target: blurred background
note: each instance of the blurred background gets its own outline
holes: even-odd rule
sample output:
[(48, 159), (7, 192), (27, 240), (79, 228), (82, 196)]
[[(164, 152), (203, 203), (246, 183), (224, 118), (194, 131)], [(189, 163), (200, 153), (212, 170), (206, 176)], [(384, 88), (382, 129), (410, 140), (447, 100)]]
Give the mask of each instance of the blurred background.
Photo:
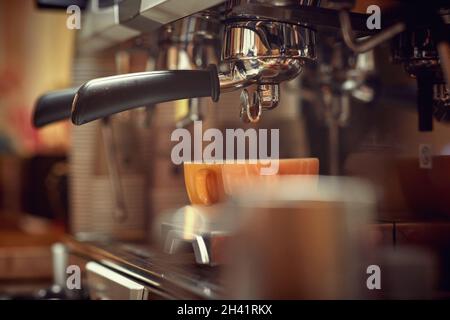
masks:
[[(54, 243), (62, 234), (67, 211), (67, 153), (70, 143), (70, 125), (66, 123), (58, 123), (37, 131), (30, 121), (36, 99), (45, 91), (67, 87), (71, 81), (71, 67), (73, 59), (75, 32), (61, 26), (65, 24), (66, 16), (65, 12), (38, 10), (35, 1), (0, 1), (0, 154), (1, 189), (0, 196), (1, 209), (0, 218), (0, 270), (2, 286), (12, 282), (15, 286), (23, 280), (49, 281), (51, 277), (51, 267), (50, 244)], [(48, 194), (56, 194), (54, 199), (49, 199)]]
[[(404, 61), (395, 57), (395, 41), (388, 41), (367, 52), (355, 55), (343, 44), (339, 31), (326, 29), (319, 33), (315, 43), (318, 60), (306, 59), (297, 78), (280, 83), (282, 99), (275, 110), (263, 113), (261, 121), (255, 124), (241, 121), (242, 97), (238, 91), (221, 95), (219, 103), (207, 98), (166, 102), (114, 115), (107, 122), (97, 121), (81, 126), (74, 126), (68, 121), (60, 121), (38, 129), (32, 123), (34, 108), (40, 96), (54, 90), (76, 87), (94, 78), (132, 72), (173, 69), (203, 69), (210, 63), (217, 63), (223, 41), (221, 26), (215, 15), (235, 14), (224, 9), (223, 1), (193, 1), (195, 12), (173, 14), (173, 2), (169, 5), (172, 16), (151, 1), (89, 1), (83, 15), (81, 31), (66, 28), (67, 11), (38, 6), (36, 1), (0, 1), (0, 296), (24, 295), (55, 284), (55, 260), (53, 244), (63, 242), (78, 256), (89, 256), (89, 261), (99, 262), (98, 252), (107, 252), (121, 260), (132, 261), (125, 265), (134, 271), (148, 267), (156, 236), (165, 226), (164, 218), (191, 203), (185, 188), (183, 167), (172, 163), (170, 134), (176, 128), (186, 128), (192, 132), (193, 120), (203, 119), (205, 128), (280, 129), (280, 158), (319, 158), (319, 175), (343, 176), (363, 179), (370, 187), (375, 198), (369, 221), (372, 230), (363, 239), (381, 251), (366, 259), (384, 262), (388, 269), (391, 293), (380, 297), (449, 298), (450, 289), (450, 199), (446, 196), (450, 189), (450, 138), (448, 97), (442, 109), (430, 105), (434, 118), (432, 130), (418, 130), (417, 83), (405, 70)], [(260, 220), (260, 229), (245, 226), (239, 237), (260, 243), (263, 248), (272, 248), (263, 235), (271, 233), (265, 228), (274, 225), (274, 242), (282, 246), (291, 241), (292, 252), (312, 249), (301, 245), (313, 237), (297, 238), (293, 229), (283, 234), (291, 223), (301, 229), (306, 221), (298, 221), (288, 214), (275, 222), (268, 215)], [(172, 294), (176, 297), (220, 297), (222, 287), (242, 281), (217, 275), (217, 268), (193, 267), (191, 256), (189, 267), (177, 265), (173, 274), (189, 277), (188, 285), (196, 295)], [(358, 74), (370, 90), (369, 98), (336, 89), (334, 84), (344, 82), (349, 74)], [(329, 234), (340, 236), (345, 233), (330, 217), (330, 229), (318, 229), (318, 248), (334, 244)], [(373, 3), (388, 11), (403, 1), (346, 1), (353, 4), (352, 12), (362, 14)], [(123, 14), (119, 25), (102, 25), (97, 15), (114, 16), (118, 6)], [(282, 262), (278, 266), (268, 263), (265, 272), (294, 272)], [(164, 271), (173, 269), (173, 260), (156, 256)], [(198, 292), (197, 284), (204, 281), (216, 295)], [(244, 261), (248, 248), (238, 247), (235, 261)], [(115, 214), (123, 205), (129, 217), (120, 221)], [(330, 187), (327, 201), (337, 194), (352, 204), (343, 194)], [(343, 9), (333, 1), (321, 1), (322, 7)], [(268, 250), (267, 262), (277, 260), (276, 251)], [(309, 297), (293, 291), (279, 297)], [(127, 10), (137, 6), (145, 13), (134, 15)], [(403, 286), (414, 278), (419, 279), (416, 287)], [(152, 24), (160, 12), (164, 12), (157, 28)], [(230, 5), (258, 2), (249, 0), (226, 3)], [(404, 270), (412, 266), (418, 267), (403, 277)], [(193, 22), (200, 10), (201, 26)], [(293, 1), (301, 6), (315, 1)], [(255, 85), (249, 88), (250, 96), (257, 90)], [(119, 174), (119, 190), (113, 176)], [(326, 97), (339, 102), (335, 105), (326, 101)], [(251, 268), (256, 266), (250, 263), (238, 267)], [(238, 274), (245, 278), (246, 273), (239, 268)], [(294, 265), (301, 270), (301, 258)], [(313, 212), (318, 208), (300, 208)], [(283, 286), (289, 280), (278, 279)], [(246, 211), (240, 207), (230, 212)], [(431, 167), (422, 162), (432, 161)], [(448, 17), (448, 9), (441, 15)]]

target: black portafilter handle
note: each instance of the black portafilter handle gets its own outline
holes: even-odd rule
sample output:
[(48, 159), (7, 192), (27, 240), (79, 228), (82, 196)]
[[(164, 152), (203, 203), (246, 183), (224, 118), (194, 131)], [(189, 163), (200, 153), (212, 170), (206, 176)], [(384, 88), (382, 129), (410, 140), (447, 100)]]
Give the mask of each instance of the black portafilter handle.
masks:
[(205, 70), (169, 70), (134, 73), (102, 78), (91, 80), (80, 87), (72, 104), (72, 122), (78, 126), (92, 121), (134, 108), (175, 100), (203, 97), (211, 97), (214, 101), (218, 101), (220, 92), (220, 83), (216, 66), (211, 65)]
[(69, 119), (71, 115), (71, 108), (73, 100), (79, 88), (70, 88), (68, 89), (58, 90), (49, 92), (40, 96), (36, 103), (33, 115), (32, 122), (34, 127), (39, 128), (52, 123), (63, 120)]

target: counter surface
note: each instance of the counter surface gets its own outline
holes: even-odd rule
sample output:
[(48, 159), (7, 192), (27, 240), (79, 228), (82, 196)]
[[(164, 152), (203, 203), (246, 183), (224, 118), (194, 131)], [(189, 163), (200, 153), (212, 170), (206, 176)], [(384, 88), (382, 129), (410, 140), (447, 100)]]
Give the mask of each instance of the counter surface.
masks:
[[(86, 261), (95, 261), (104, 265), (145, 285), (156, 292), (161, 297), (181, 299), (215, 299), (221, 297), (223, 292), (220, 282), (220, 267), (204, 266), (196, 265), (193, 254), (187, 253), (172, 255), (165, 254), (151, 245), (117, 242), (81, 242), (69, 237), (64, 242), (69, 249), (70, 255), (74, 255)], [(149, 299), (153, 299), (150, 292)]]

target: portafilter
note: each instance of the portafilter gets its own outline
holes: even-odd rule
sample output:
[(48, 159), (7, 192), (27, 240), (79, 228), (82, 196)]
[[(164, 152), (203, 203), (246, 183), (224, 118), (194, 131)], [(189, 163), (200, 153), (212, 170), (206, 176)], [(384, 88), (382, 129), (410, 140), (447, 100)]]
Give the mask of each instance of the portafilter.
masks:
[[(307, 24), (278, 21), (231, 12), (225, 13), (221, 64), (217, 67), (211, 66), (204, 70), (172, 70), (136, 73), (96, 79), (88, 82), (79, 89), (72, 105), (72, 120), (74, 124), (80, 125), (116, 113), (146, 105), (182, 99), (210, 97), (215, 101), (219, 100), (220, 93), (241, 89), (253, 84), (259, 86), (252, 102), (245, 89), (242, 93), (244, 97), (241, 113), (245, 121), (258, 122), (263, 110), (273, 109), (279, 102), (279, 83), (295, 78), (301, 71), (306, 61), (315, 59), (315, 30)], [(290, 1), (283, 1), (283, 5), (289, 4), (307, 6), (317, 6), (315, 1)], [(230, 8), (253, 0), (227, 2)], [(269, 3), (274, 6), (280, 5), (276, 2)]]

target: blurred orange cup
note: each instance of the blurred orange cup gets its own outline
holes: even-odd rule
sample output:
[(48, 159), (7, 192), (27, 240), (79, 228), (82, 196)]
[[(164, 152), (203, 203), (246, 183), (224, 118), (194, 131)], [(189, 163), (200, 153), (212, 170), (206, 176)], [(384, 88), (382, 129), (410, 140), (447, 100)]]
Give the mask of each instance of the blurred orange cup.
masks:
[[(295, 159), (289, 159), (271, 160), (271, 162), (265, 162), (259, 161), (255, 163), (223, 163), (213, 164), (184, 162), (184, 176), (186, 189), (191, 203), (195, 205), (210, 205), (224, 201), (227, 197), (242, 188), (249, 187), (256, 184), (268, 183), (284, 175), (318, 175), (319, 167), (319, 160), (315, 158), (299, 158)], [(275, 167), (275, 171), (270, 169)]]

